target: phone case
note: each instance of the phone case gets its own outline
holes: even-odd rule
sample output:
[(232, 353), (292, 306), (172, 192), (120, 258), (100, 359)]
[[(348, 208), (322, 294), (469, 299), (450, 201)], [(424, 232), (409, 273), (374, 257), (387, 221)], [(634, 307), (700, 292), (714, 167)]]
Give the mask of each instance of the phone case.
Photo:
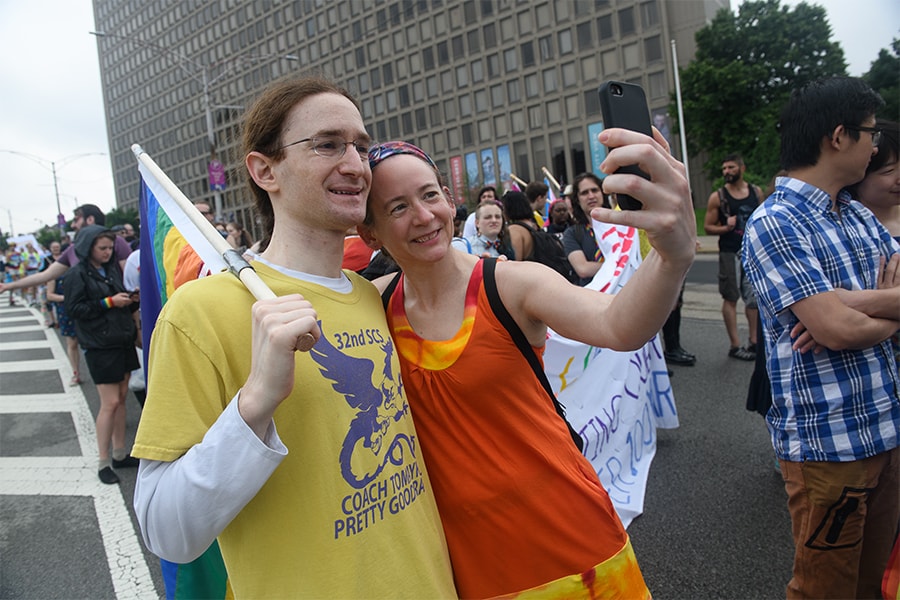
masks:
[[(644, 90), (638, 85), (615, 81), (608, 81), (601, 84), (598, 92), (604, 128), (623, 128), (638, 132), (652, 137), (652, 131), (649, 110)], [(617, 194), (617, 201), (620, 208), (624, 210), (639, 210), (643, 207), (641, 202), (629, 196), (622, 194)], [(637, 175), (649, 179), (648, 175), (642, 171), (635, 165), (621, 167), (617, 172)]]

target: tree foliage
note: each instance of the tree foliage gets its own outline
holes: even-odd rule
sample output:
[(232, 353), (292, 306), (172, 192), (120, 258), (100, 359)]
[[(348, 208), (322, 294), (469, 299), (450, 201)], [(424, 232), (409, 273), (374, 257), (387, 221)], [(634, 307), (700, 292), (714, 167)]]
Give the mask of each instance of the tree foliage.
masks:
[[(681, 73), (681, 81), (686, 138), (690, 155), (707, 152), (709, 159), (703, 166), (712, 180), (719, 174), (722, 157), (737, 151), (746, 161), (748, 179), (764, 185), (778, 171), (780, 142), (776, 127), (780, 113), (792, 90), (818, 78), (846, 74), (846, 64), (840, 44), (831, 40), (832, 32), (823, 7), (800, 3), (793, 8), (780, 6), (779, 0), (757, 0), (741, 3), (737, 14), (727, 9), (720, 10), (711, 23), (696, 33), (697, 47), (695, 57)], [(677, 109), (673, 102), (673, 115)]]
[(881, 49), (876, 60), (871, 63), (870, 70), (861, 77), (875, 90), (881, 95), (885, 102), (885, 106), (878, 113), (878, 117), (900, 122), (900, 39), (895, 38), (892, 42), (893, 55), (886, 49)]
[(106, 226), (111, 227), (115, 225), (123, 225), (127, 223), (133, 225), (137, 230), (137, 225), (139, 222), (139, 214), (137, 209), (132, 207), (127, 208), (117, 207), (105, 214)]

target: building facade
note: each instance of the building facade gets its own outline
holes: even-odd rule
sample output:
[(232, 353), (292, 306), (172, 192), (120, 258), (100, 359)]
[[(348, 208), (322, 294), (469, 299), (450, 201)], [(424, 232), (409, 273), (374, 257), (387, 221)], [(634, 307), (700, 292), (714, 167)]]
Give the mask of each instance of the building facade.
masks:
[[(503, 188), (515, 177), (527, 181), (549, 174), (563, 185), (581, 171), (594, 170), (604, 154), (594, 135), (602, 128), (597, 90), (601, 82), (610, 79), (640, 84), (646, 91), (654, 123), (665, 132), (673, 130), (677, 118), (666, 113), (675, 84), (670, 41), (676, 41), (679, 64), (684, 67), (694, 54), (694, 36), (729, 0), (269, 0), (241, 1), (94, 0), (97, 42), (117, 200), (119, 207), (137, 207), (140, 182), (131, 145), (138, 142), (192, 200), (205, 200), (215, 207), (223, 220), (239, 220), (258, 236), (242, 171), (240, 116), (262, 87), (279, 77), (318, 72), (346, 87), (359, 99), (364, 120), (374, 140), (405, 139), (428, 151), (447, 175), (457, 202), (473, 199), (473, 190), (490, 182)], [(692, 176), (696, 197), (705, 198), (710, 184)], [(681, 155), (678, 136), (669, 136), (675, 155)]]

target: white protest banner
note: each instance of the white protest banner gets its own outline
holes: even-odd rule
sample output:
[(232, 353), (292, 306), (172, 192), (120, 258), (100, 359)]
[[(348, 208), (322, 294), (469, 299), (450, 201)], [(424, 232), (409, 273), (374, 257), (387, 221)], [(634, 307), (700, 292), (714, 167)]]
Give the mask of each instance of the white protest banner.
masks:
[[(656, 448), (656, 428), (677, 428), (678, 422), (674, 399), (658, 335), (636, 352), (620, 352), (592, 347), (560, 336), (551, 330), (545, 349), (544, 363), (547, 376), (561, 404), (565, 405), (567, 419), (585, 440), (584, 454), (590, 460), (625, 526), (641, 513), (649, 470)], [(587, 288), (610, 293), (617, 293), (641, 263), (638, 233), (632, 228), (595, 222), (594, 233), (605, 260), (601, 269)]]

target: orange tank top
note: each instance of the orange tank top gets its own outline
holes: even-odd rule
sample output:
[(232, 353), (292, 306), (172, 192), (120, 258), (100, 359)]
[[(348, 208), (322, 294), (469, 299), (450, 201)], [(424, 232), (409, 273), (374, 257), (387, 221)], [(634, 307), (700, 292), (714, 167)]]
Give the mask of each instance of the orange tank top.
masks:
[(405, 315), (402, 278), (388, 304), (388, 323), (400, 356), (403, 381), (444, 527), (458, 591), (462, 598), (483, 598), (525, 590), (573, 574), (585, 572), (621, 551), (628, 537), (592, 466), (574, 445), (568, 431), (534, 373), (490, 307), (483, 280), (483, 261), (477, 263), (469, 280), (463, 324), (452, 340), (428, 341), (416, 336)]

